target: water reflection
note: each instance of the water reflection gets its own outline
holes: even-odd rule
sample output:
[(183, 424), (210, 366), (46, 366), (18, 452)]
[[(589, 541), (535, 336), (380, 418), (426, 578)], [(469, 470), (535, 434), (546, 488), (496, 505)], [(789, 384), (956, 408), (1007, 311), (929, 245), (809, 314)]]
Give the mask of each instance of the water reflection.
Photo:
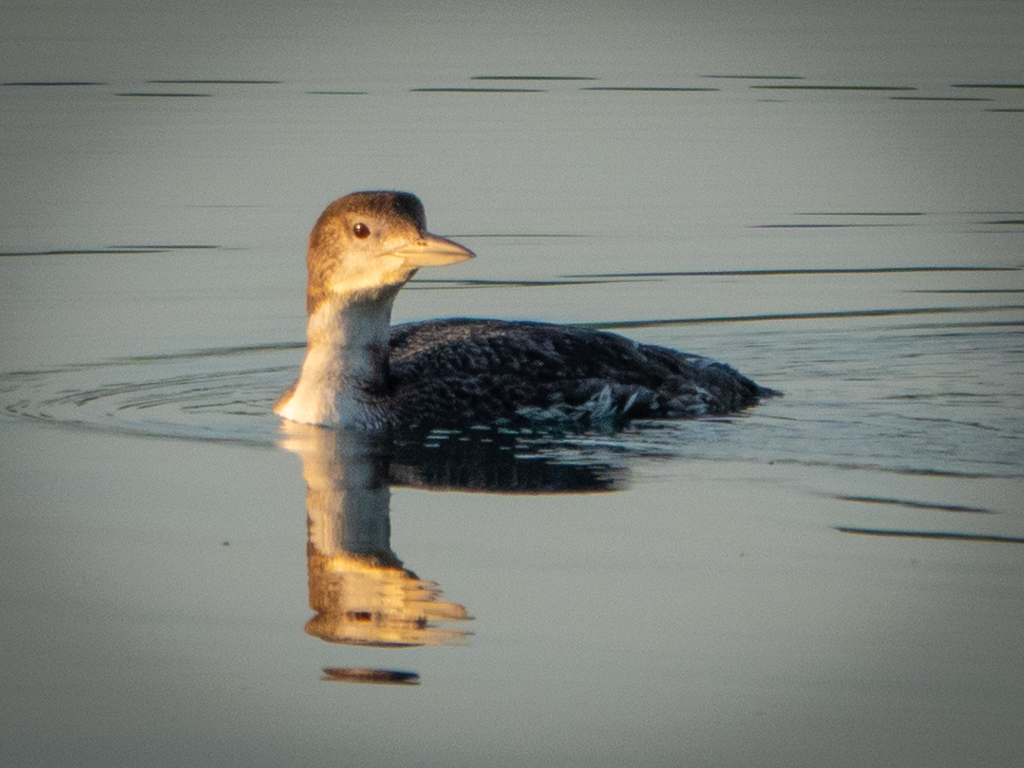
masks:
[(317, 613), (306, 623), (306, 632), (327, 642), (360, 646), (399, 647), (464, 643), (469, 634), (466, 630), (446, 628), (445, 623), (469, 620), (465, 606), (444, 600), (438, 584), (421, 579), (404, 565), (390, 547), (390, 488), (387, 475), (388, 457), (369, 441), (347, 432), (288, 424), (281, 445), (300, 456), (307, 485), (309, 605)]
[[(386, 441), (363, 434), (283, 422), (280, 445), (300, 456), (307, 489), (308, 540), (307, 547), (309, 606), (316, 614), (306, 623), (305, 632), (329, 643), (386, 648), (466, 644), (471, 633), (462, 623), (472, 619), (465, 606), (445, 599), (438, 583), (423, 579), (405, 565), (391, 548), (390, 504), (392, 484), (435, 489), (533, 493), (606, 491), (622, 486), (622, 477), (606, 465), (582, 463), (573, 464), (533, 455), (518, 455), (514, 445), (518, 436), (488, 429), (469, 434), (433, 432)], [(326, 668), (324, 680), (379, 684), (417, 684), (419, 679), (415, 672), (355, 668)]]

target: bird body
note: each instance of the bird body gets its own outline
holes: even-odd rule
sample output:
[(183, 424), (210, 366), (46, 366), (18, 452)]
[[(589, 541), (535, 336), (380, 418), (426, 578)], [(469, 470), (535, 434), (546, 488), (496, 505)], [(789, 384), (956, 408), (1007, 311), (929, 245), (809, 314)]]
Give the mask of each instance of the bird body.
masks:
[(420, 266), (440, 266), (474, 257), (459, 244), (427, 233), (422, 205), (414, 195), (398, 192), (363, 192), (341, 198), (326, 209), (311, 232), (307, 263), (307, 351), (299, 380), (281, 396), (273, 410), (281, 416), (299, 422), (376, 431), (428, 428), (464, 428), (480, 424), (521, 426), (544, 424), (573, 429), (607, 429), (632, 418), (686, 418), (729, 413), (755, 404), (772, 393), (726, 365), (703, 357), (636, 342), (608, 332), (555, 324), (499, 320), (451, 319), (390, 326), (391, 307), (398, 292)]
[(470, 425), (487, 420), (482, 415), (516, 424), (537, 423), (563, 427), (606, 428), (632, 418), (690, 418), (728, 413), (755, 404), (766, 391), (727, 365), (663, 347), (638, 343), (613, 333), (556, 324), (465, 319), (402, 324), (392, 329), (390, 341), (390, 400), (415, 423), (419, 413), (449, 424)]

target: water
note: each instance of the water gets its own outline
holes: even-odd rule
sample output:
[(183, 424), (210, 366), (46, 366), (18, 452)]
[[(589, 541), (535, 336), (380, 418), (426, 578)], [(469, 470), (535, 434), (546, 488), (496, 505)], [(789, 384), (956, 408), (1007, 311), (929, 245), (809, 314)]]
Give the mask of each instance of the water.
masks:
[[(439, 765), (1017, 765), (1023, 756), (1019, 638), (1024, 630), (1022, 173), (1021, 15), (1012, 2), (958, 2), (919, 8), (902, 2), (792, 10), (739, 4), (560, 7), (286, 7), (205, 9), (12, 7), (2, 35), (0, 241), (0, 525), (2, 760), (5, 765), (416, 764)], [(348, 190), (406, 188), (424, 199), (431, 230), (466, 243), (478, 260), (420, 273), (396, 303), (396, 321), (457, 314), (584, 323), (723, 360), (786, 395), (733, 418), (635, 425), (616, 435), (439, 434), (396, 451), (317, 430), (283, 429), (267, 408), (294, 376), (303, 351), (303, 240), (321, 208)]]

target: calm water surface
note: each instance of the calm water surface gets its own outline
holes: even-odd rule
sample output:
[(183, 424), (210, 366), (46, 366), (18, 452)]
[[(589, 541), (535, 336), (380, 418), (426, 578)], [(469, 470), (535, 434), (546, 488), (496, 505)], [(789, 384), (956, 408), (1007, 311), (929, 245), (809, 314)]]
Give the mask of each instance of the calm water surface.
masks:
[[(398, 7), (196, 9), (191, 13), (16, 6), (0, 42), (0, 212), (0, 595), (6, 616), (0, 630), (0, 761), (5, 765), (809, 765), (1012, 766), (1024, 759), (1020, 639), (1024, 634), (1024, 178), (1023, 18), (1014, 2), (831, 5), (803, 14), (738, 3), (547, 9), (456, 7), (434, 14)], [(590, 325), (725, 360), (786, 395), (733, 418), (639, 425), (613, 435), (436, 434), (388, 451), (346, 435), (282, 425), (268, 410), (303, 358), (304, 237), (327, 202), (357, 188), (414, 190), (425, 202), (432, 231), (464, 241), (480, 258), (451, 268), (422, 271), (396, 302), (396, 321), (451, 315), (539, 319)]]

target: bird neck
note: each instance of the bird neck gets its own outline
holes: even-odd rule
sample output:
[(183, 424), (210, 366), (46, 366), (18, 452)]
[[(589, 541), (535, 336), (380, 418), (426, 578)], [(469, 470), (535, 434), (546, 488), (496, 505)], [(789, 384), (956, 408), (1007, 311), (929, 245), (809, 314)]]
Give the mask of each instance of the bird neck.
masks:
[(279, 414), (298, 422), (331, 426), (382, 427), (383, 414), (375, 403), (389, 393), (388, 351), (393, 295), (355, 300), (334, 294), (323, 299), (309, 316), (307, 324), (307, 350), (299, 379), (290, 398), (282, 400), (275, 409)]

